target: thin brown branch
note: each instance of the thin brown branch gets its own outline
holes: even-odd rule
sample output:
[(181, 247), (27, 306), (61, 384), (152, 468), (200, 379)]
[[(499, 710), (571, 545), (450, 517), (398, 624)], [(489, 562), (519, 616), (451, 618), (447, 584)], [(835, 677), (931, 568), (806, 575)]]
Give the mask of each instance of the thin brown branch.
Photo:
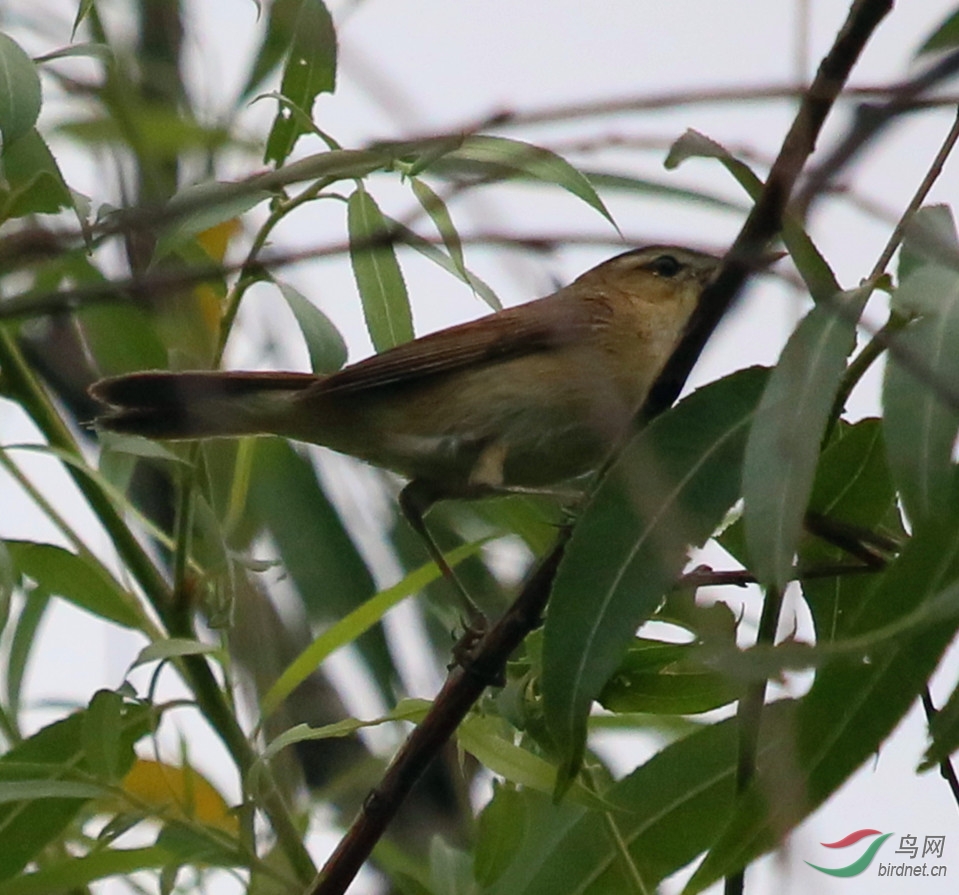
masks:
[[(634, 111), (641, 112), (698, 104), (794, 99), (809, 95), (804, 85), (785, 84), (765, 86), (678, 91), (577, 104), (555, 106), (525, 112), (501, 111), (444, 132), (415, 135), (387, 143), (375, 142), (361, 148), (318, 153), (293, 161), (276, 170), (264, 170), (230, 183), (222, 182), (216, 195), (199, 190), (192, 196), (179, 196), (170, 202), (120, 209), (88, 229), (56, 233), (56, 244), (42, 236), (36, 243), (22, 246), (27, 257), (60, 254), (68, 246), (79, 247), (88, 239), (98, 242), (112, 236), (127, 237), (140, 230), (170, 225), (215, 203), (234, 201), (244, 196), (277, 192), (301, 182), (340, 178), (344, 171), (376, 170), (387, 167), (398, 154), (429, 152), (445, 144), (451, 148), (466, 135), (490, 129), (577, 119)], [(959, 102), (955, 96), (919, 97), (911, 81), (888, 85), (871, 85), (849, 88), (833, 99), (889, 99), (890, 104), (895, 103), (897, 112), (954, 105)], [(0, 249), (0, 263), (21, 255)]]
[[(708, 88), (665, 92), (655, 95), (640, 95), (570, 104), (562, 104), (529, 111), (501, 110), (490, 114), (464, 129), (467, 133), (495, 128), (515, 127), (621, 114), (672, 109), (684, 106), (802, 99), (810, 92), (807, 84), (785, 83), (779, 85)], [(848, 87), (838, 99), (847, 100), (881, 100), (904, 93), (904, 88), (909, 82), (886, 85), (867, 85)], [(926, 98), (915, 96), (908, 101), (910, 109), (926, 109), (952, 105), (958, 101), (954, 96)]]
[(381, 837), (415, 782), (441, 749), (487, 686), (501, 679), (507, 659), (533, 629), (539, 625), (569, 532), (564, 529), (552, 551), (529, 579), (514, 603), (479, 643), (472, 657), (451, 670), (428, 714), (399, 750), (387, 769), (382, 780), (366, 799), (358, 816), (308, 891), (309, 895), (332, 895), (344, 892)]
[[(669, 136), (640, 135), (629, 133), (612, 132), (595, 136), (551, 141), (543, 146), (565, 157), (587, 155), (599, 152), (618, 149), (666, 153), (676, 141), (675, 133)], [(899, 213), (879, 199), (861, 192), (849, 184), (832, 182), (824, 187), (827, 193), (845, 202), (865, 215), (886, 224), (895, 225), (900, 219)], [(735, 158), (768, 170), (774, 159), (766, 153), (759, 151), (751, 144), (723, 142), (724, 147)], [(703, 191), (704, 198), (728, 202), (723, 196), (713, 196)], [(663, 187), (670, 188), (674, 185), (670, 182), (664, 182)]]
[[(222, 264), (211, 262), (203, 266), (155, 269), (143, 274), (58, 290), (29, 290), (0, 301), (0, 320), (25, 319), (72, 311), (92, 304), (123, 303), (133, 298), (157, 297), (242, 272), (249, 266), (245, 261)], [(460, 237), (463, 245), (494, 245), (519, 251), (548, 253), (570, 245), (610, 246), (617, 249), (666, 242), (665, 238), (648, 235), (631, 234), (625, 237), (616, 234), (566, 233), (558, 232), (526, 235), (506, 232), (481, 231)], [(264, 271), (272, 271), (317, 259), (349, 254), (350, 242), (341, 241), (293, 251), (264, 253), (255, 266)], [(407, 244), (402, 235), (387, 232), (381, 237), (353, 242), (352, 249), (375, 248), (386, 245), (402, 246)], [(441, 237), (418, 234), (418, 238), (433, 245), (443, 245)], [(714, 246), (698, 246), (705, 251), (717, 251)]]

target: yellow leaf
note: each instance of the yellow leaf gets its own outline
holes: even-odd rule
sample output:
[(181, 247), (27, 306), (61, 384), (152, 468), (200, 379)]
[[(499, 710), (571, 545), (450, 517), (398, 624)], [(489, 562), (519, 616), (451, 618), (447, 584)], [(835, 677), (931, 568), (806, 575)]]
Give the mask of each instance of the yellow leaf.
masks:
[(242, 228), (239, 218), (232, 218), (216, 225), (198, 234), (196, 238), (198, 243), (214, 261), (222, 262), (230, 241)]
[(147, 803), (159, 819), (186, 819), (198, 821), (234, 835), (238, 830), (238, 821), (217, 789), (204, 777), (191, 767), (179, 767), (151, 760), (139, 758), (123, 781), (123, 789), (141, 803)]
[(194, 287), (194, 295), (199, 306), (200, 313), (209, 332), (217, 332), (222, 318), (222, 305), (221, 296), (218, 290), (208, 284), (204, 283)]
[[(197, 242), (212, 260), (219, 263), (223, 262), (230, 241), (243, 228), (239, 218), (230, 218), (198, 234), (196, 238)], [(218, 332), (222, 316), (222, 297), (221, 290), (206, 283), (196, 285), (193, 291), (199, 305), (200, 312), (209, 332), (214, 333)]]

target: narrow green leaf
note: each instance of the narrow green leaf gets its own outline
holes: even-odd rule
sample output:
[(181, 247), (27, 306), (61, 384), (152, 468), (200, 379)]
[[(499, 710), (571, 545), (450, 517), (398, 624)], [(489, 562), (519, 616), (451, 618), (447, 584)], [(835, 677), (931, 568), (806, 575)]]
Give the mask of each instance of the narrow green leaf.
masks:
[(34, 647), (38, 644), (37, 631), (50, 604), (50, 595), (44, 588), (38, 586), (26, 589), (26, 601), (18, 615), (11, 642), (6, 672), (6, 692), (9, 712), (15, 717), (19, 710), (22, 685), (28, 662)]
[(355, 718), (346, 718), (340, 721), (316, 727), (301, 723), (283, 732), (270, 741), (250, 769), (246, 783), (248, 788), (255, 789), (260, 785), (264, 764), (268, 762), (284, 749), (299, 743), (351, 736), (359, 730), (397, 721), (419, 723), (427, 714), (431, 705), (427, 700), (408, 698), (402, 700), (388, 713), (375, 719), (366, 721)]
[(418, 176), (425, 171), (433, 169), (436, 164), (441, 165), (450, 152), (461, 147), (468, 136), (461, 134), (445, 134), (440, 136), (401, 141), (388, 141), (375, 145), (389, 152), (392, 160), (389, 168), (402, 170), (406, 176)]
[(398, 221), (388, 216), (384, 216), (392, 232), (396, 234), (398, 241), (416, 251), (440, 267), (465, 283), (493, 310), (502, 310), (502, 303), (490, 286), (478, 276), (467, 269), (460, 269), (449, 255)]
[(378, 147), (373, 149), (357, 150), (332, 150), (313, 154), (289, 163), (277, 171), (258, 178), (258, 182), (265, 188), (281, 187), (298, 182), (326, 179), (331, 182), (364, 177), (374, 171), (390, 166), (394, 160), (392, 152), (387, 147)]
[[(840, 430), (840, 435), (822, 453), (809, 501), (809, 510), (836, 521), (896, 538), (905, 538), (898, 516), (895, 491), (887, 463), (881, 419), (868, 418)], [(802, 588), (813, 618), (819, 644), (834, 640), (842, 635), (855, 611), (876, 582), (871, 575), (841, 575), (833, 578), (808, 578), (801, 581)], [(848, 553), (814, 536), (806, 536), (799, 542), (798, 565), (806, 569), (849, 561)]]
[(170, 638), (152, 643), (142, 649), (130, 667), (130, 670), (149, 663), (192, 655), (216, 655), (220, 653), (220, 648), (211, 644), (205, 644), (195, 640), (183, 638)]
[(596, 210), (615, 227), (615, 222), (588, 178), (560, 156), (546, 149), (521, 141), (485, 135), (470, 135), (465, 138), (461, 146), (442, 156), (443, 166), (458, 163), (466, 163), (474, 172), (502, 179), (518, 176), (523, 176), (560, 186)]
[(375, 591), (372, 577), (336, 510), (327, 497), (310, 460), (285, 440), (270, 438), (255, 439), (250, 478), (249, 508), (268, 530), (275, 543), (284, 566), (301, 595), (308, 613), (314, 618), (325, 623), (339, 619), (367, 600)]
[(13, 560), (20, 572), (38, 583), (50, 594), (62, 597), (82, 609), (107, 620), (128, 628), (139, 629), (144, 622), (137, 601), (92, 557), (78, 555), (56, 545), (21, 541), (6, 541), (7, 547)]
[[(332, 93), (335, 88), (337, 57), (336, 33), (330, 13), (322, 0), (300, 0), (281, 86), (281, 93), (310, 116), (316, 96), (322, 92)], [(280, 107), (267, 141), (265, 161), (281, 165), (289, 155), (298, 139), (306, 130), (287, 109)]]
[[(183, 864), (199, 864), (228, 867), (247, 863), (245, 856), (241, 856), (241, 850), (228, 841), (210, 835), (206, 829), (189, 824), (174, 821), (165, 823), (156, 840), (156, 845), (172, 855), (171, 863), (164, 868), (164, 872), (169, 871), (171, 888), (176, 876), (176, 862)], [(164, 884), (161, 879), (161, 892)]]
[(275, 755), (282, 749), (299, 742), (350, 735), (360, 729), (378, 726), (389, 723), (399, 721), (418, 723), (429, 713), (432, 703), (426, 699), (406, 698), (401, 700), (386, 714), (371, 720), (364, 721), (359, 719), (349, 718), (316, 729), (305, 724), (301, 724), (283, 733), (270, 742), (264, 751), (262, 759), (268, 759)]
[(97, 360), (98, 371), (104, 375), (116, 375), (136, 370), (165, 368), (168, 364), (168, 355), (159, 334), (156, 317), (149, 317), (144, 308), (128, 304), (107, 305), (94, 303), (80, 308), (73, 319), (82, 330), (88, 348)]
[[(218, 125), (205, 125), (186, 115), (179, 109), (148, 102), (136, 102), (125, 110), (122, 124), (118, 118), (107, 113), (94, 113), (63, 121), (57, 125), (55, 132), (68, 135), (75, 140), (99, 148), (113, 148), (128, 147), (131, 133), (136, 133), (137, 145), (148, 149), (152, 161), (170, 160), (180, 157), (191, 150), (211, 152), (239, 145), (228, 129)], [(237, 187), (238, 192), (246, 191), (249, 187), (241, 182)]]
[(346, 363), (347, 353), (346, 343), (339, 331), (330, 319), (300, 291), (289, 284), (276, 280), (276, 284), (295, 317), (310, 357), (310, 367), (314, 373), (334, 373)]
[[(488, 895), (550, 895), (557, 892), (573, 892), (588, 895), (636, 891), (636, 876), (648, 892), (657, 891), (658, 883), (704, 852), (720, 833), (728, 817), (735, 795), (737, 728), (734, 718), (702, 728), (664, 747), (647, 762), (601, 794), (612, 807), (606, 815), (564, 803), (557, 807), (536, 793), (524, 792), (524, 805), (513, 808), (526, 822), (511, 834), (520, 840), (512, 848), (511, 862), (499, 870), (495, 883), (487, 889)], [(769, 708), (773, 716), (784, 714), (788, 701)], [(627, 850), (631, 868), (624, 868), (623, 846)]]
[[(0, 852), (0, 882), (17, 876), (30, 861), (62, 832), (87, 802), (104, 795), (104, 787), (89, 782), (66, 778), (91, 773), (82, 744), (85, 712), (77, 712), (43, 728), (5, 753), (0, 759), (0, 839), (4, 844)], [(133, 744), (149, 731), (149, 710), (141, 706), (126, 706), (123, 712), (118, 771), (121, 775), (128, 771), (134, 760)]]
[[(414, 194), (435, 225), (448, 252), (448, 258), (429, 244), (414, 237), (415, 241), (424, 243), (434, 249), (434, 253), (443, 257), (445, 261), (440, 261), (427, 251), (423, 251), (420, 246), (414, 246), (421, 252), (454, 272), (456, 276), (468, 285), (495, 310), (501, 309), (501, 303), (489, 287), (467, 269), (461, 241), (445, 203), (423, 180), (410, 176), (410, 182)], [(392, 225), (398, 228), (402, 226), (391, 220)], [(411, 231), (406, 228), (402, 228), (408, 235)]]
[(783, 588), (792, 577), (793, 558), (798, 542), (819, 455), (821, 441), (847, 359), (855, 345), (857, 321), (869, 293), (864, 289), (838, 296), (833, 302), (822, 302), (813, 309), (791, 335), (768, 382), (749, 435), (743, 467), (744, 524), (753, 570), (764, 584)]
[[(262, 699), (262, 713), (264, 717), (269, 716), (289, 694), (307, 678), (333, 652), (351, 643), (381, 620), (388, 610), (409, 596), (421, 590), (428, 584), (439, 577), (440, 573), (435, 563), (430, 562), (410, 573), (394, 585), (379, 592), (319, 635), (285, 670)], [(445, 555), (448, 562), (452, 568), (464, 559), (477, 553), (485, 541), (461, 546)]]
[(625, 655), (624, 660), (598, 696), (598, 702), (606, 709), (617, 713), (640, 712), (659, 714), (695, 714), (709, 711), (732, 702), (740, 696), (741, 688), (729, 676), (706, 665), (698, 657), (699, 645), (669, 643), (636, 638)]
[(296, 31), (297, 18), (301, 0), (274, 0), (269, 5), (269, 12), (261, 43), (257, 50), (245, 84), (238, 97), (241, 101), (249, 97), (258, 87), (280, 64), (289, 51)]
[[(254, 439), (248, 506), (252, 514), (268, 531), (309, 619), (325, 627), (349, 614), (376, 592), (372, 576), (337, 511), (328, 499), (310, 459), (285, 440), (277, 438)], [(394, 668), (382, 628), (375, 627), (355, 641), (355, 645), (380, 687), (384, 698), (392, 695)]]
[(126, 876), (141, 871), (163, 868), (170, 860), (172, 855), (165, 849), (155, 845), (142, 848), (126, 849), (105, 849), (82, 856), (72, 856), (58, 863), (47, 864), (41, 869), (0, 882), (0, 895), (47, 895), (54, 892), (79, 890), (91, 883), (113, 876)]
[(103, 781), (116, 782), (120, 779), (120, 770), (123, 765), (122, 756), (123, 751), (121, 738), (123, 714), (123, 698), (114, 691), (102, 689), (96, 692), (83, 716), (82, 731), (82, 741), (87, 763), (94, 774)]
[(515, 784), (535, 789), (546, 794), (551, 793), (555, 787), (556, 768), (543, 758), (532, 753), (504, 737), (503, 722), (497, 718), (475, 716), (465, 719), (456, 732), (458, 744), (482, 763), (486, 768)]
[[(583, 878), (588, 872), (586, 868), (599, 860), (604, 843), (597, 844), (595, 839), (576, 842), (576, 850), (566, 851), (563, 839), (585, 818), (595, 827), (601, 826), (601, 816), (569, 801), (554, 805), (550, 797), (534, 790), (522, 789), (518, 791), (519, 804), (513, 806), (517, 813), (509, 828), (515, 840), (512, 850), (514, 858), (504, 867), (497, 867), (498, 874), (493, 884), (484, 889), (484, 895), (525, 895), (536, 890), (540, 876), (547, 875), (560, 864), (570, 873), (558, 887), (554, 878), (551, 893), (575, 891), (566, 885), (570, 878)], [(477, 843), (477, 853), (486, 846), (482, 843)]]
[(374, 347), (380, 352), (412, 339), (414, 335), (409, 300), (404, 279), (396, 257), (390, 228), (375, 201), (361, 185), (348, 199), (348, 225), (350, 236), (350, 256), (363, 307), (366, 322)]
[(0, 136), (2, 140), (0, 151), (5, 153), (9, 146), (26, 133), (37, 123), (41, 105), (41, 84), (33, 61), (14, 40), (5, 34), (0, 33)]
[[(883, 386), (884, 431), (890, 466), (906, 512), (913, 523), (947, 512), (953, 500), (950, 489), (953, 476), (952, 452), (959, 424), (959, 410), (946, 404), (931, 384), (918, 378), (893, 356), (888, 359)], [(926, 264), (912, 271), (903, 281), (894, 298), (895, 310), (923, 315), (894, 336), (897, 345), (909, 355), (923, 360), (935, 380), (956, 393), (959, 389), (959, 272), (941, 266)]]
[(463, 244), (446, 204), (433, 190), (427, 182), (417, 177), (410, 177), (410, 186), (416, 199), (430, 218), (443, 240), (443, 244), (458, 268), (462, 271), (465, 266), (465, 260), (463, 256)]
[[(910, 274), (929, 263), (959, 270), (959, 237), (951, 209), (948, 205), (935, 204), (923, 207), (907, 221), (897, 270), (900, 283), (904, 282)], [(907, 306), (899, 308), (897, 301), (898, 293), (893, 293), (894, 307), (903, 313), (912, 313), (913, 309)]]
[[(255, 101), (274, 100), (280, 105), (278, 115), (285, 115), (289, 117), (289, 121), (304, 134), (308, 133), (317, 136), (333, 151), (339, 150), (339, 146), (332, 137), (321, 130), (313, 120), (309, 112), (294, 103), (280, 92), (268, 91), (257, 96)], [(280, 168), (277, 173), (282, 175), (286, 168)]]
[(678, 167), (689, 159), (700, 158), (710, 158), (718, 160), (722, 163), (752, 199), (757, 199), (763, 185), (761, 180), (746, 163), (736, 158), (720, 143), (693, 129), (688, 129), (673, 143), (663, 165), (670, 170)]
[[(144, 459), (161, 460), (165, 462), (181, 464), (185, 466), (189, 465), (185, 457), (159, 442), (153, 441), (142, 436), (128, 436), (104, 431), (98, 434), (102, 448), (111, 452)], [(101, 454), (101, 461), (105, 458)]]
[(78, 4), (77, 12), (74, 20), (71, 32), (71, 41), (75, 38), (77, 30), (84, 20), (94, 8), (95, 0), (81, 0)]
[(601, 171), (585, 169), (581, 171), (597, 189), (615, 190), (694, 204), (717, 210), (745, 213), (749, 210), (744, 204), (733, 202), (721, 196), (697, 189), (677, 186), (674, 184)]
[(348, 351), (345, 341), (337, 328), (321, 309), (291, 285), (276, 280), (277, 286), (293, 313), (306, 343), (313, 372), (319, 374), (334, 372), (342, 368), (347, 359)]
[(0, 804), (53, 799), (58, 800), (91, 799), (104, 798), (109, 794), (109, 790), (99, 785), (80, 781), (43, 779), (12, 781), (0, 780)]
[(843, 427), (836, 439), (831, 441), (822, 454), (809, 500), (809, 510), (851, 524), (866, 528), (878, 527), (896, 499), (886, 458), (881, 419), (869, 417)]
[[(340, 721), (316, 727), (301, 723), (285, 731), (270, 742), (259, 759), (263, 761), (269, 760), (285, 748), (301, 743), (349, 736), (362, 729), (396, 720), (390, 716), (367, 721), (354, 718), (347, 718)], [(425, 711), (417, 717), (403, 717), (402, 720), (420, 720)], [(255, 766), (254, 771), (259, 772)]]
[(13, 560), (5, 543), (0, 539), (0, 635), (5, 629), (9, 618), (12, 596), (17, 583), (18, 577)]
[(416, 177), (410, 177), (410, 185), (415, 196), (436, 227), (451, 258), (465, 280), (465, 261), (461, 240), (444, 201), (429, 186), (426, 182)]
[[(764, 724), (763, 743), (787, 737), (760, 762), (754, 783), (739, 799), (726, 829), (684, 891), (692, 895), (775, 847), (786, 833), (811, 814), (845, 783), (851, 774), (874, 755), (914, 703), (959, 627), (955, 613), (950, 617), (941, 616), (938, 624), (924, 626), (916, 633), (891, 639), (871, 650), (865, 659), (839, 656), (821, 668), (809, 693), (798, 702), (794, 716), (782, 724)], [(900, 557), (886, 569), (870, 597), (858, 608), (848, 630), (853, 637), (886, 628), (928, 604), (936, 615), (936, 605), (947, 598), (955, 607), (956, 582), (959, 577), (959, 521), (955, 513), (948, 519), (920, 526)], [(773, 793), (766, 782), (778, 781)]]
[(505, 872), (517, 855), (525, 829), (526, 814), (525, 809), (525, 799), (522, 793), (512, 786), (505, 786), (494, 780), (493, 796), (480, 813), (477, 822), (473, 872), (480, 886), (490, 886)]
[[(830, 300), (841, 289), (828, 264), (803, 228), (801, 222), (787, 212), (783, 219), (782, 238), (813, 299), (817, 302)], [(674, 143), (665, 162), (665, 167), (671, 170), (690, 158), (715, 158), (726, 168), (752, 199), (756, 200), (762, 191), (763, 183), (747, 164), (736, 158), (719, 143), (690, 128)]]
[(934, 30), (917, 51), (916, 55), (919, 56), (938, 51), (952, 48), (959, 45), (959, 10), (953, 12)]
[(752, 367), (699, 390), (655, 421), (627, 446), (577, 522), (553, 589), (544, 632), (542, 691), (546, 721), (563, 759), (562, 786), (577, 772), (584, 747), (589, 708), (617, 667), (638, 626), (650, 617), (682, 570), (691, 547), (705, 543), (739, 494), (742, 456), (748, 428), (768, 371)]

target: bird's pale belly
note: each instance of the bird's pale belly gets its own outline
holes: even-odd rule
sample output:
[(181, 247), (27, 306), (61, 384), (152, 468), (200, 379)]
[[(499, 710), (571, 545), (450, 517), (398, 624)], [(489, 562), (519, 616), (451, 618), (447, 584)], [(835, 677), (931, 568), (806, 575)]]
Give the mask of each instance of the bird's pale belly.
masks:
[[(379, 391), (374, 398), (361, 394), (342, 396), (313, 419), (339, 423), (320, 427), (327, 431), (311, 433), (310, 439), (412, 478), (428, 480), (453, 492), (511, 487), (542, 488), (580, 476), (597, 467), (627, 430), (636, 407), (610, 384), (610, 380), (596, 364), (574, 376), (548, 368), (557, 362), (549, 355), (544, 355), (539, 369), (531, 369), (528, 356), (522, 365), (502, 362), (484, 374), (474, 369), (466, 375), (454, 375)], [(558, 385), (557, 393), (544, 403), (542, 389), (529, 387), (526, 378), (552, 374)]]

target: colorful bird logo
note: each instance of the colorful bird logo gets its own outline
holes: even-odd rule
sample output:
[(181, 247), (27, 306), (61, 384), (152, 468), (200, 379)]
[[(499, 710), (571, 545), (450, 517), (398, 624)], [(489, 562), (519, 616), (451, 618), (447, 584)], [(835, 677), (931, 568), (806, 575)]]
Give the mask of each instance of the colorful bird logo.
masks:
[(882, 834), (880, 830), (870, 829), (862, 829), (851, 833), (836, 842), (828, 843), (820, 843), (826, 848), (843, 848), (853, 845), (870, 836), (879, 836), (868, 847), (860, 857), (846, 866), (837, 868), (823, 867), (804, 861), (811, 867), (823, 873), (837, 877), (851, 877), (862, 873), (869, 865), (883, 843), (893, 834), (889, 833)]

